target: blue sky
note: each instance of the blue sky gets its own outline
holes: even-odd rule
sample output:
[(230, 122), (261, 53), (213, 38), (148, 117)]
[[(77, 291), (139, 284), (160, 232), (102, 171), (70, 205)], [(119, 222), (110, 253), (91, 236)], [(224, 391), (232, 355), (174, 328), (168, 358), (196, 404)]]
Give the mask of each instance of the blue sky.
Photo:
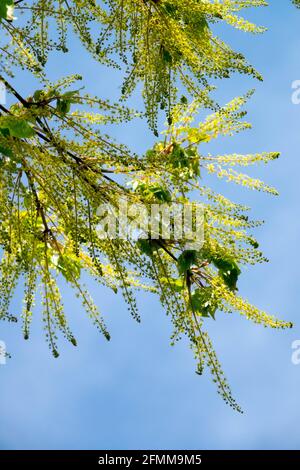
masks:
[[(219, 315), (216, 322), (208, 321), (208, 328), (235, 396), (245, 411), (244, 415), (239, 415), (226, 406), (218, 396), (207, 372), (202, 378), (195, 374), (192, 354), (184, 340), (174, 348), (169, 345), (171, 326), (157, 300), (149, 294), (138, 296), (143, 321), (139, 326), (131, 318), (121, 298), (97, 286), (90, 285), (93, 295), (108, 323), (113, 339), (108, 344), (92, 326), (71, 292), (65, 290), (65, 304), (72, 328), (78, 338), (78, 349), (61, 342), (59, 359), (53, 359), (44, 340), (39, 312), (35, 315), (30, 342), (23, 341), (19, 325), (1, 324), (0, 339), (5, 341), (12, 356), (6, 366), (0, 366), (1, 391), (0, 396), (0, 449), (7, 449), (217, 449), (299, 449), (300, 388), (300, 367), (291, 363), (291, 342), (300, 338), (299, 270), (300, 254), (298, 246), (300, 226), (298, 202), (300, 198), (300, 107), (291, 104), (291, 82), (300, 78), (300, 13), (287, 1), (272, 0), (270, 7), (247, 13), (270, 29), (265, 35), (254, 37), (222, 28), (223, 36), (250, 59), (266, 78), (262, 84), (237, 76), (221, 83), (216, 96), (223, 103), (255, 86), (257, 92), (248, 104), (248, 118), (253, 124), (253, 130), (215, 144), (209, 151), (248, 152), (279, 150), (282, 154), (281, 159), (254, 172), (279, 189), (281, 197), (277, 198), (215, 183), (228, 196), (252, 205), (254, 217), (266, 219), (266, 224), (256, 232), (270, 263), (245, 270), (241, 280), (240, 292), (260, 307), (295, 323), (294, 330), (285, 332), (268, 330), (252, 324), (235, 314), (229, 316)], [(89, 60), (74, 42), (73, 53), (68, 57), (57, 57), (49, 62), (49, 72), (53, 78), (79, 69), (84, 72), (86, 89), (102, 96), (118, 96), (119, 77)], [(154, 140), (143, 123), (115, 129), (115, 136), (139, 150), (145, 150)], [(21, 89), (30, 91), (34, 85), (30, 79), (19, 75), (15, 80)], [(18, 290), (13, 307), (19, 313), (21, 298)], [(131, 103), (139, 105), (136, 97)]]

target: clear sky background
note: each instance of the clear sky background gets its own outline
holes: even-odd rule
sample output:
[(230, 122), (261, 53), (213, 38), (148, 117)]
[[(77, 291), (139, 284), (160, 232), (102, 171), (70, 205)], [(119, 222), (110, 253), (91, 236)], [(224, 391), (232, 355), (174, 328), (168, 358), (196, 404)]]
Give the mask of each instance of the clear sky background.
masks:
[[(270, 29), (264, 36), (252, 36), (223, 27), (222, 34), (235, 48), (243, 52), (266, 78), (262, 85), (240, 75), (222, 82), (216, 95), (223, 103), (255, 86), (256, 92), (247, 107), (254, 130), (215, 143), (206, 151), (237, 152), (281, 151), (283, 158), (254, 172), (280, 190), (278, 198), (216, 183), (214, 187), (223, 190), (228, 197), (253, 205), (252, 216), (266, 220), (266, 224), (256, 232), (270, 264), (248, 269), (241, 278), (240, 292), (257, 305), (295, 323), (294, 330), (285, 332), (270, 330), (252, 324), (237, 314), (216, 316), (218, 321), (208, 320), (207, 324), (218, 354), (235, 396), (245, 411), (241, 416), (225, 405), (217, 394), (208, 372), (202, 378), (196, 375), (192, 354), (184, 340), (175, 347), (169, 346), (170, 322), (156, 299), (149, 294), (138, 295), (143, 322), (137, 325), (130, 316), (122, 299), (98, 286), (88, 284), (110, 328), (112, 339), (108, 344), (90, 323), (71, 291), (65, 290), (65, 305), (71, 326), (78, 340), (77, 349), (61, 340), (59, 359), (53, 359), (44, 339), (38, 308), (34, 317), (31, 340), (23, 341), (20, 325), (2, 323), (0, 334), (12, 355), (6, 366), (0, 366), (0, 449), (300, 449), (300, 367), (291, 363), (291, 342), (300, 338), (299, 268), (300, 264), (299, 238), (300, 162), (300, 107), (291, 103), (291, 82), (300, 78), (300, 12), (294, 8), (289, 0), (270, 0), (270, 7), (247, 12), (249, 16)], [(86, 89), (101, 96), (118, 96), (120, 80), (117, 74), (101, 67), (88, 58), (75, 40), (71, 56), (58, 56), (51, 59), (48, 69), (53, 78), (72, 71), (84, 73)], [(143, 122), (113, 130), (116, 137), (140, 151), (146, 150), (155, 141)], [(30, 92), (34, 86), (31, 79), (18, 76), (15, 82), (21, 89)], [(14, 314), (21, 311), (21, 289), (14, 299)], [(140, 107), (140, 100), (133, 98), (132, 104)]]

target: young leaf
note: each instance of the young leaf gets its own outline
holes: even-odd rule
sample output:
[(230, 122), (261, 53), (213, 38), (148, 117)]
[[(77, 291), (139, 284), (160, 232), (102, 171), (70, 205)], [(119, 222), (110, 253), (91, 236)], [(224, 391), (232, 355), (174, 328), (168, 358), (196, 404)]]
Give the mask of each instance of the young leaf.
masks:
[(181, 274), (185, 274), (192, 266), (197, 264), (198, 260), (198, 252), (194, 250), (185, 250), (179, 257), (177, 261), (177, 265), (179, 273)]

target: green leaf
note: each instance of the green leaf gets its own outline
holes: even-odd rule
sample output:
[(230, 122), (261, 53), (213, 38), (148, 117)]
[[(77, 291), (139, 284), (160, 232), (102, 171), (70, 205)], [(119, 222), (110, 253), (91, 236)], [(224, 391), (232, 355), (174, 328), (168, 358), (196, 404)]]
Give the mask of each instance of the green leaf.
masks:
[(139, 181), (135, 181), (132, 186), (134, 190), (141, 194), (146, 198), (150, 198), (153, 199), (153, 197), (159, 201), (162, 202), (171, 202), (172, 198), (171, 194), (167, 189), (160, 185), (156, 184), (150, 184), (140, 183)]
[(177, 261), (177, 265), (179, 273), (181, 274), (185, 274), (192, 266), (197, 264), (198, 260), (198, 252), (194, 250), (185, 250), (179, 257)]
[(162, 202), (170, 202), (172, 201), (172, 197), (169, 191), (164, 188), (160, 186), (154, 186), (149, 188), (149, 192), (153, 194), (155, 197), (157, 199)]
[(214, 296), (213, 289), (210, 287), (204, 287), (200, 289), (197, 289), (192, 293), (191, 298), (191, 304), (194, 311), (200, 313), (204, 317), (211, 317), (215, 320), (215, 315), (218, 305), (216, 300)]
[(21, 119), (21, 120), (14, 117), (8, 116), (10, 117), (6, 117), (0, 121), (0, 127), (3, 129), (8, 129), (11, 136), (19, 138), (29, 138), (35, 135), (35, 132), (31, 125), (30, 125), (28, 121)]
[(13, 157), (13, 153), (12, 153), (11, 149), (10, 149), (6, 147), (4, 147), (0, 145), (0, 153), (5, 156), (12, 158)]
[(162, 48), (162, 58), (164, 63), (170, 65), (172, 64), (172, 55), (169, 53), (170, 52), (163, 47)]
[(68, 91), (61, 95), (61, 99), (69, 101), (72, 103), (74, 103), (78, 102), (78, 95), (81, 89), (77, 89), (79, 90)]
[(197, 151), (195, 147), (191, 147), (187, 149), (182, 148), (181, 146), (175, 143), (173, 146), (173, 149), (170, 155), (170, 162), (174, 168), (183, 169), (188, 169), (191, 176), (200, 176), (200, 172), (199, 159), (197, 155)]
[(238, 278), (241, 272), (240, 268), (234, 260), (221, 258), (222, 257), (216, 257), (218, 258), (213, 258), (212, 261), (214, 264), (219, 270), (219, 274), (223, 279), (227, 286), (232, 290), (236, 290), (237, 288), (237, 284)]
[(184, 95), (182, 95), (180, 99), (181, 104), (186, 105), (188, 104), (188, 100), (186, 96)]
[[(13, 156), (13, 154), (10, 148), (4, 144), (5, 145), (1, 144), (3, 145), (0, 145), (0, 153), (2, 153), (2, 155), (12, 158)], [(10, 133), (8, 129), (6, 128), (1, 128), (0, 126), (0, 134), (5, 137), (9, 137)]]
[(78, 90), (68, 91), (62, 94), (57, 100), (56, 108), (58, 112), (59, 112), (64, 115), (68, 113), (70, 111), (72, 102), (73, 103), (77, 103), (78, 101), (78, 94), (80, 90), (79, 88)]
[(153, 255), (153, 252), (158, 250), (159, 248), (159, 246), (155, 240), (147, 239), (139, 239), (137, 242), (137, 244), (141, 252), (146, 255), (150, 257)]
[(36, 90), (33, 95), (33, 98), (35, 102), (37, 102), (41, 100), (41, 99), (44, 95), (44, 91), (39, 89), (40, 90)]
[(175, 17), (175, 15), (178, 10), (179, 9), (170, 2), (165, 2), (164, 4), (163, 2), (161, 8), (168, 14), (171, 16)]
[(184, 288), (184, 284), (182, 279), (176, 279), (169, 277), (161, 277), (160, 280), (162, 284), (168, 286), (166, 287), (171, 287), (174, 291), (178, 292), (182, 292), (182, 291)]
[(58, 100), (57, 98), (57, 103), (56, 108), (58, 112), (64, 115), (68, 113), (70, 111), (71, 107), (71, 101), (69, 100), (59, 98)]
[(1, 128), (1, 123), (0, 125), (0, 133), (5, 137), (9, 137), (10, 135), (10, 133), (8, 129), (6, 128)]
[(194, 33), (198, 35), (198, 36), (202, 34), (207, 30), (209, 29), (208, 23), (204, 15), (201, 15), (201, 16), (194, 19), (189, 16), (188, 19), (187, 23), (193, 26)]
[(81, 270), (81, 263), (79, 259), (73, 255), (60, 255), (58, 259), (57, 266), (57, 267), (68, 282), (74, 282), (74, 279), (78, 279), (80, 278)]

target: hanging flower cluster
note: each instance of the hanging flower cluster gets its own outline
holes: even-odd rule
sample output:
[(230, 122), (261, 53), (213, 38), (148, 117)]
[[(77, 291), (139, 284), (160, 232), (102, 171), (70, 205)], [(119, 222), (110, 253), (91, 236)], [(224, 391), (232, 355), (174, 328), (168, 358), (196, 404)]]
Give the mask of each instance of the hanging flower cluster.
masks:
[[(249, 219), (248, 208), (229, 200), (206, 185), (205, 173), (252, 189), (276, 195), (276, 190), (242, 171), (250, 165), (270, 162), (279, 157), (278, 152), (243, 155), (213, 155), (205, 150), (211, 141), (220, 136), (231, 136), (250, 127), (245, 120), (243, 107), (251, 93), (221, 107), (211, 101), (209, 77), (228, 77), (233, 71), (261, 77), (241, 54), (235, 52), (213, 33), (214, 23), (222, 22), (251, 33), (263, 30), (237, 15), (242, 8), (265, 5), (265, 0), (173, 0), (104, 0), (98, 3), (93, 0), (40, 0), (24, 1), (2, 0), (0, 6), (0, 79), (14, 100), (13, 106), (0, 105), (0, 317), (9, 321), (19, 320), (10, 310), (10, 303), (18, 284), (24, 285), (24, 302), (22, 315), (24, 339), (28, 339), (37, 292), (41, 298), (46, 337), (54, 357), (58, 356), (57, 340), (59, 331), (75, 346), (76, 341), (64, 312), (60, 289), (62, 279), (75, 290), (90, 318), (106, 339), (110, 339), (105, 321), (82, 281), (84, 271), (102, 285), (122, 294), (133, 317), (140, 322), (135, 296), (136, 290), (146, 290), (158, 295), (174, 326), (172, 344), (184, 335), (188, 337), (197, 362), (197, 374), (208, 367), (220, 394), (229, 405), (241, 411), (231, 393), (205, 327), (207, 319), (235, 311), (256, 323), (273, 328), (288, 328), (292, 325), (257, 309), (239, 295), (237, 285), (243, 266), (266, 261), (252, 232), (262, 222)], [(150, 235), (157, 220), (151, 219), (143, 233), (131, 238), (105, 237), (99, 229), (102, 219), (98, 208), (103, 205), (116, 213), (123, 200), (147, 208), (158, 206), (172, 212), (174, 205), (188, 207), (201, 202), (203, 209), (203, 239), (200, 247), (183, 238)], [(118, 67), (125, 72), (121, 101), (115, 104), (83, 93), (77, 74), (51, 84), (44, 73), (48, 54), (54, 51), (68, 52), (68, 34), (71, 27), (92, 56), (108, 66)], [(152, 148), (138, 156), (124, 145), (118, 143), (102, 131), (106, 124), (124, 123), (139, 116), (121, 102), (142, 82), (146, 117), (157, 138)], [(25, 98), (12, 84), (11, 76), (20, 68), (26, 68), (39, 78), (42, 87)], [(166, 109), (167, 121), (165, 130), (159, 135), (157, 131), (158, 108)], [(204, 121), (197, 122), (197, 112), (212, 107)], [(177, 96), (180, 82), (189, 98)]]

